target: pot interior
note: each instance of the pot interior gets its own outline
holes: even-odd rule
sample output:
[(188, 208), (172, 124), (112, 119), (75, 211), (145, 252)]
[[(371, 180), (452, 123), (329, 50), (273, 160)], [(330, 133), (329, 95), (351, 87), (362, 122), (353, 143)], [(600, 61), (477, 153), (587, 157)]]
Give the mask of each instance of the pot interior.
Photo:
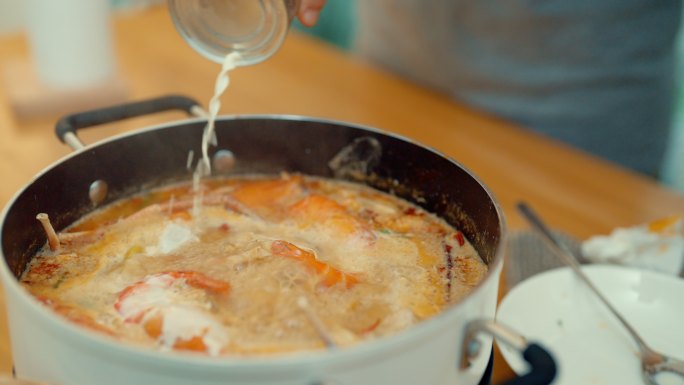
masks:
[[(276, 117), (220, 118), (216, 123), (218, 145), (209, 151), (230, 150), (235, 156), (236, 162), (232, 168), (217, 175), (293, 172), (355, 181), (398, 196), (414, 203), (438, 215), (465, 233), (488, 265), (498, 256), (503, 229), (502, 217), (492, 196), (477, 179), (457, 163), (410, 141), (374, 130), (336, 122)], [(60, 230), (96, 208), (89, 198), (89, 186), (96, 180), (106, 181), (109, 193), (102, 205), (151, 187), (191, 178), (192, 170), (187, 168), (189, 151), (193, 151), (195, 161), (201, 154), (200, 143), (205, 121), (185, 121), (128, 134), (93, 145), (56, 163), (41, 174), (23, 190), (7, 208), (1, 231), (3, 252), (7, 265), (15, 276), (19, 277), (34, 254), (46, 241), (45, 234), (35, 215), (41, 212), (47, 213), (56, 229)]]

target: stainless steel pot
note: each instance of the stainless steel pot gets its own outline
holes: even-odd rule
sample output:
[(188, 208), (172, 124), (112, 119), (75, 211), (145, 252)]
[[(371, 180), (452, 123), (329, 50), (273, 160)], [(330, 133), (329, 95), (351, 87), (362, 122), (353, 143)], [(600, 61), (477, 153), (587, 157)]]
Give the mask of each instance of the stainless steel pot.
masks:
[[(123, 344), (108, 337), (80, 328), (50, 312), (22, 288), (17, 280), (36, 250), (45, 243), (45, 236), (34, 216), (40, 212), (48, 213), (59, 230), (96, 207), (150, 187), (191, 176), (186, 164), (189, 150), (199, 155), (204, 119), (199, 118), (144, 129), (83, 147), (75, 134), (77, 129), (167, 109), (200, 110), (194, 101), (181, 97), (168, 97), (66, 117), (57, 125), (58, 137), (78, 150), (48, 167), (15, 196), (3, 212), (1, 234), (4, 263), (0, 263), (0, 273), (5, 289), (14, 362), (17, 376), (68, 385), (105, 385), (138, 384), (145, 385), (218, 384), (300, 385), (327, 384), (353, 385), (374, 384), (412, 385), (419, 384), (477, 384), (482, 376), (491, 351), (491, 336), (483, 340), (476, 337), (483, 328), (506, 338), (505, 331), (485, 320), (494, 320), (499, 278), (502, 269), (505, 229), (503, 216), (494, 198), (478, 179), (453, 160), (403, 138), (366, 127), (300, 117), (266, 116), (221, 117), (216, 124), (218, 143), (214, 158), (230, 150), (236, 159), (218, 172), (230, 174), (293, 172), (353, 180), (407, 199), (444, 218), (465, 233), (490, 267), (487, 277), (461, 302), (432, 318), (398, 335), (349, 348), (266, 358), (209, 358), (177, 353), (165, 354)], [(516, 337), (509, 338), (533, 365), (544, 369), (531, 374), (532, 383), (549, 383), (555, 369), (544, 352)]]

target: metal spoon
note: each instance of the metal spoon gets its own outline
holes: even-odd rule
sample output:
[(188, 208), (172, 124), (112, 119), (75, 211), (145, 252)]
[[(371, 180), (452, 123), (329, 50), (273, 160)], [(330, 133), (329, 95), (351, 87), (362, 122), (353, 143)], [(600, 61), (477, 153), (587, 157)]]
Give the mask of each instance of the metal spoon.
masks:
[(535, 231), (539, 234), (554, 253), (575, 272), (578, 277), (584, 282), (613, 314), (629, 333), (637, 344), (640, 352), (640, 356), (643, 378), (646, 384), (653, 385), (658, 385), (655, 378), (658, 373), (663, 372), (672, 372), (684, 377), (684, 361), (679, 360), (665, 355), (655, 351), (648, 346), (635, 330), (608, 301), (594, 285), (580, 267), (573, 254), (568, 248), (561, 243), (557, 241), (549, 229), (527, 204), (520, 201), (517, 205), (518, 209)]

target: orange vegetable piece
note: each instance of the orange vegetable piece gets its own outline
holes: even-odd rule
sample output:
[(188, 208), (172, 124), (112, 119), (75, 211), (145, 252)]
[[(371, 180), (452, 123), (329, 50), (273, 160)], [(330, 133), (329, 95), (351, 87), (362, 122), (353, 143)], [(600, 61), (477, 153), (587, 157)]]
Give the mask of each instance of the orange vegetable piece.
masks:
[(155, 339), (162, 335), (163, 325), (163, 318), (161, 314), (158, 313), (152, 317), (150, 317), (144, 322), (143, 327), (146, 333), (151, 337)]
[(338, 232), (345, 234), (352, 234), (358, 231), (368, 231), (367, 227), (359, 220), (348, 212), (344, 207), (335, 201), (324, 196), (313, 194), (299, 201), (290, 207), (288, 212), (299, 221), (305, 223), (305, 228), (317, 224), (331, 228)]
[(188, 221), (192, 220), (192, 216), (190, 212), (188, 210), (184, 209), (185, 210), (172, 211), (171, 215), (170, 216), (171, 219), (179, 219), (184, 221)]
[(207, 290), (214, 293), (221, 294), (227, 293), (230, 289), (229, 283), (224, 281), (212, 278), (202, 273), (197, 272), (174, 271), (162, 273), (160, 274), (167, 274), (178, 279), (185, 279), (188, 284), (196, 288)]
[[(196, 335), (189, 339), (179, 339), (174, 342), (173, 349), (188, 350), (203, 352), (207, 350), (207, 347), (202, 337)], [(151, 337), (156, 339), (160, 337), (162, 334), (164, 320), (161, 314), (157, 314), (148, 318), (143, 325), (145, 332)]]
[(181, 350), (189, 350), (194, 351), (203, 352), (207, 351), (207, 347), (202, 337), (200, 336), (193, 336), (191, 339), (187, 340), (180, 339), (175, 342), (173, 348)]
[(288, 258), (300, 261), (306, 266), (317, 273), (322, 276), (321, 284), (327, 287), (333, 286), (337, 284), (343, 284), (346, 288), (350, 288), (359, 282), (358, 278), (351, 274), (346, 273), (316, 259), (315, 255), (311, 252), (298, 247), (291, 243), (281, 240), (277, 240), (271, 243), (271, 251), (274, 255)]
[(297, 195), (302, 193), (302, 179), (299, 175), (275, 180), (262, 180), (248, 181), (241, 184), (230, 194), (236, 199), (249, 208), (267, 208), (289, 200), (296, 199)]
[(648, 229), (650, 232), (661, 233), (665, 231), (682, 219), (677, 215), (673, 215), (666, 217), (662, 218), (652, 221), (648, 223)]

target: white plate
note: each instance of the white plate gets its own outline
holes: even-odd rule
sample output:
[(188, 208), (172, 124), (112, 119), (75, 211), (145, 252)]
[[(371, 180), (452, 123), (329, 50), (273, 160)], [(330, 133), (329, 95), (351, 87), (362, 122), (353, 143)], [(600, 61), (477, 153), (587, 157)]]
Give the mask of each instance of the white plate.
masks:
[[(522, 334), (530, 341), (538, 342), (550, 350), (558, 365), (558, 375), (554, 384), (567, 385), (589, 384), (594, 385), (643, 385), (636, 345), (619, 323), (569, 268), (559, 268), (536, 275), (515, 286), (504, 298), (498, 310), (497, 319)], [(617, 266), (597, 265), (582, 267), (592, 281), (612, 304), (632, 325), (647, 343), (656, 350), (684, 360), (684, 280), (663, 274)], [(527, 373), (528, 367), (519, 354), (499, 343), (504, 358), (517, 374)], [(684, 379), (672, 374), (657, 377), (661, 384), (684, 384)]]

